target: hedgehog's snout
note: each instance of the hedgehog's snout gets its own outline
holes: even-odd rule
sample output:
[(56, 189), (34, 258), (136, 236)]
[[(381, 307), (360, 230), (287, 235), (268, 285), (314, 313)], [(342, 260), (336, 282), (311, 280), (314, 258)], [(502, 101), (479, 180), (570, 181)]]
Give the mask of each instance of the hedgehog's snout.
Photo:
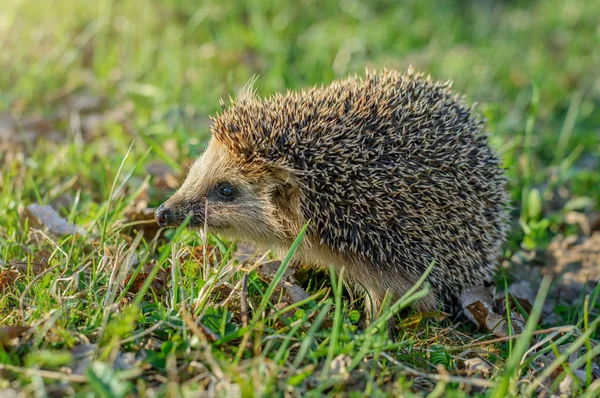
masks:
[(170, 209), (166, 207), (164, 203), (162, 203), (155, 212), (155, 219), (160, 227), (165, 227), (173, 224), (174, 218), (174, 212)]
[(173, 197), (159, 206), (155, 211), (154, 216), (156, 221), (160, 227), (177, 227), (183, 224), (189, 216), (187, 227), (195, 227), (204, 225), (204, 220), (205, 208), (203, 204), (195, 203), (182, 203), (178, 201), (173, 201)]

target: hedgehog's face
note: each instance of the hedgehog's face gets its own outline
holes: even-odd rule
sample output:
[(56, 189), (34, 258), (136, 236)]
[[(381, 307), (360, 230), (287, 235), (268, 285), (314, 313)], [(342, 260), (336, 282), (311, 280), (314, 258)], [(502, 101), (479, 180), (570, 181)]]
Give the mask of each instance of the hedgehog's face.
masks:
[(263, 175), (259, 178), (240, 167), (221, 144), (212, 139), (205, 153), (192, 166), (186, 179), (177, 192), (157, 209), (155, 216), (159, 226), (179, 226), (190, 216), (188, 226), (201, 228), (206, 225), (211, 232), (222, 233), (231, 238), (255, 241), (268, 241), (280, 234), (275, 214), (281, 214), (276, 208), (281, 186)]

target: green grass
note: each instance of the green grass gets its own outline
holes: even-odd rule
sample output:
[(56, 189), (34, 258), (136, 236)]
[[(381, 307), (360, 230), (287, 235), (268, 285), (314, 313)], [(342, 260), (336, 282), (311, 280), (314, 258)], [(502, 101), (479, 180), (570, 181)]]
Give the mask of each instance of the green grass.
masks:
[[(415, 66), (441, 80), (454, 79), (454, 88), (476, 103), (488, 120), (493, 145), (503, 154), (510, 178), (514, 221), (504, 255), (509, 265), (517, 255), (535, 253), (544, 266), (544, 249), (557, 234), (584, 235), (565, 219), (570, 209), (597, 215), (600, 210), (600, 45), (600, 2), (559, 0), (533, 1), (354, 1), (306, 0), (295, 2), (188, 0), (148, 1), (13, 0), (0, 3), (0, 272), (19, 271), (0, 294), (0, 326), (31, 326), (33, 330), (14, 345), (0, 346), (0, 388), (45, 394), (175, 396), (207, 389), (217, 395), (362, 395), (502, 396), (559, 390), (550, 370), (538, 369), (535, 357), (556, 350), (559, 343), (588, 352), (573, 361), (559, 353), (546, 369), (561, 369), (563, 378), (583, 365), (585, 380), (574, 387), (577, 394), (595, 396), (600, 388), (592, 374), (599, 357), (598, 326), (600, 288), (570, 305), (555, 305), (556, 322), (537, 321), (542, 303), (536, 303), (527, 329), (514, 341), (467, 347), (494, 337), (450, 318), (440, 322), (413, 314), (404, 305), (425, 291), (417, 289), (399, 303), (389, 303), (383, 319), (402, 313), (400, 324), (390, 336), (382, 321), (365, 327), (362, 301), (343, 290), (343, 280), (334, 274), (309, 274), (302, 284), (311, 297), (283, 308), (275, 306), (278, 291), (255, 272), (235, 261), (234, 247), (211, 236), (207, 247), (195, 232), (181, 229), (160, 238), (138, 234), (124, 221), (129, 207), (145, 199), (154, 208), (170, 194), (147, 169), (158, 162), (171, 166), (174, 174), (185, 172), (188, 162), (202, 152), (209, 136), (208, 116), (219, 110), (219, 99), (232, 96), (257, 74), (256, 88), (261, 95), (320, 84), (369, 68)], [(87, 235), (56, 237), (39, 233), (22, 214), (31, 203), (50, 204), (67, 219), (87, 230)], [(494, 365), (488, 376), (466, 376), (461, 361), (476, 354)], [(80, 112), (70, 105), (75, 97), (102, 102)], [(18, 132), (2, 139), (9, 118), (15, 119)], [(510, 272), (501, 272), (498, 284), (515, 278)], [(248, 301), (247, 320), (242, 319), (243, 295)], [(566, 334), (551, 328), (573, 324)], [(141, 284), (134, 275), (146, 275)], [(537, 351), (527, 351), (541, 341)]]

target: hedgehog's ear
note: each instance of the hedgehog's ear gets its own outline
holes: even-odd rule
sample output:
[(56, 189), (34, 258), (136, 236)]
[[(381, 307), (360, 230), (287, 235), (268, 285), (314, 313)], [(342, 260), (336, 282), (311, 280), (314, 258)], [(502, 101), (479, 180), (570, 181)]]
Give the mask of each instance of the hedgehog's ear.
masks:
[(277, 184), (271, 192), (271, 204), (275, 210), (272, 214), (273, 219), (280, 227), (290, 233), (290, 236), (295, 237), (299, 232), (303, 224), (303, 220), (301, 214), (301, 204), (300, 189), (290, 181)]
[(272, 197), (274, 201), (279, 202), (285, 203), (293, 200), (293, 197), (299, 195), (299, 189), (290, 182), (284, 182), (276, 185), (272, 191)]
[(281, 232), (289, 233), (290, 237), (295, 238), (301, 229), (305, 222), (302, 217), (301, 204), (301, 191), (295, 178), (287, 171), (278, 168), (269, 170), (269, 200), (271, 207), (271, 223), (277, 225), (277, 229)]
[(271, 199), (275, 205), (282, 208), (295, 201), (296, 198), (299, 198), (300, 191), (294, 178), (287, 172), (283, 170), (271, 170), (271, 174), (275, 182), (271, 190)]

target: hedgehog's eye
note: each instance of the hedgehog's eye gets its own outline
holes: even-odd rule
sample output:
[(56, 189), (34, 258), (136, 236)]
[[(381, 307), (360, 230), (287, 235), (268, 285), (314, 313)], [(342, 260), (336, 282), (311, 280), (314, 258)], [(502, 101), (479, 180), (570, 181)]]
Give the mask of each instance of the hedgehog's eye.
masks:
[(236, 193), (236, 189), (229, 183), (222, 183), (217, 186), (217, 190), (219, 198), (222, 200), (232, 200), (234, 197)]
[(220, 188), (220, 193), (222, 196), (229, 197), (233, 195), (233, 191), (232, 187), (228, 186), (227, 186)]

